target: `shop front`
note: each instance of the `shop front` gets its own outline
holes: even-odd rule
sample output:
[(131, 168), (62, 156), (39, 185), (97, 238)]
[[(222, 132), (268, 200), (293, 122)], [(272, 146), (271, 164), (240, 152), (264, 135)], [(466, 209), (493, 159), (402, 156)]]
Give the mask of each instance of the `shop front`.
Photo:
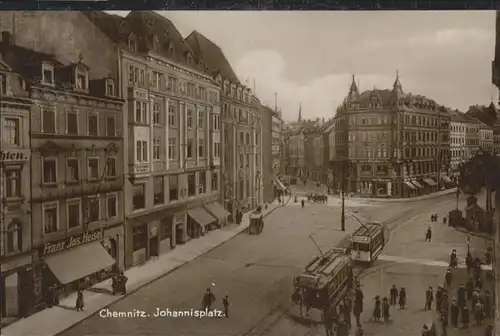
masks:
[(436, 181), (429, 177), (427, 177), (423, 179), (424, 185), (425, 183), (425, 188), (427, 192), (427, 193), (431, 193), (437, 191), (437, 185)]
[(28, 254), (22, 255), (18, 255), (7, 260), (2, 260), (0, 278), (0, 320), (2, 323), (8, 323), (18, 318), (29, 315), (33, 300), (33, 286), (32, 263), (32, 256)]
[(47, 296), (49, 286), (54, 285), (60, 289), (58, 293), (60, 297), (64, 297), (82, 288), (85, 288), (108, 278), (112, 272), (118, 268), (117, 262), (108, 251), (118, 257), (120, 253), (119, 243), (120, 239), (113, 245), (109, 241), (116, 239), (115, 231), (110, 231), (111, 235), (106, 235), (103, 229), (89, 231), (57, 241), (44, 244), (39, 250), (39, 258), (41, 262), (41, 288), (43, 297)]
[(203, 206), (199, 206), (188, 210), (187, 212), (188, 218), (187, 227), (187, 231), (188, 239), (198, 238), (214, 228), (218, 218), (213, 217)]
[(419, 183), (416, 179), (410, 179), (411, 183), (416, 187), (416, 194), (418, 195), (422, 195), (424, 193), (424, 189), (423, 185)]
[(405, 180), (404, 183), (405, 187), (404, 196), (407, 197), (412, 197), (417, 195), (418, 191), (417, 187), (409, 180)]
[(220, 203), (216, 202), (211, 202), (213, 203), (206, 204), (205, 207), (208, 212), (214, 217), (217, 219), (217, 225), (219, 228), (224, 226), (227, 224), (227, 220), (230, 214), (224, 208)]

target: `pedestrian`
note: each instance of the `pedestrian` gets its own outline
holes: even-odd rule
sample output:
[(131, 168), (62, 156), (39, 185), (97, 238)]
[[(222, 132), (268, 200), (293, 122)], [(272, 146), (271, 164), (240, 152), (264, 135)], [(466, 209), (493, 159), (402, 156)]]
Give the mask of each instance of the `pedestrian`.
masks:
[(380, 298), (381, 297), (377, 296), (375, 298), (375, 305), (372, 317), (373, 319), (373, 321), (378, 322), (380, 321), (381, 313), (381, 303)]
[(440, 310), (442, 300), (443, 290), (441, 286), (438, 286), (436, 292), (436, 299), (435, 310), (438, 311)]
[(54, 302), (53, 304), (56, 306), (59, 305), (60, 301), (60, 288), (58, 286), (54, 285), (53, 286)]
[(390, 313), (389, 309), (390, 307), (387, 297), (384, 297), (382, 305), (382, 313), (384, 320), (385, 323), (389, 323)]
[(84, 306), (84, 302), (83, 293), (81, 289), (79, 289), (77, 293), (76, 306), (76, 311), (83, 311)]
[(228, 299), (228, 295), (226, 295), (223, 299), (224, 313), (226, 318), (230, 317), (228, 315), (229, 304)]
[(451, 321), (452, 326), (455, 328), (459, 327), (458, 326), (458, 322), (459, 306), (456, 301), (455, 299), (454, 299), (450, 307)]
[(470, 272), (473, 266), (473, 260), (472, 256), (470, 252), (468, 252), (466, 258), (465, 262), (466, 260), (467, 273), (470, 274)]
[(483, 318), (483, 305), (478, 299), (478, 301), (475, 306), (474, 311), (476, 323), (479, 325), (482, 324)]
[(472, 278), (469, 278), (466, 284), (467, 300), (471, 301), (473, 296), (474, 288), (474, 282)]
[(426, 292), (426, 297), (425, 310), (430, 310), (432, 309), (433, 297), (433, 291), (432, 287), (429, 287)]
[(304, 208), (305, 204), (304, 198), (303, 200), (302, 198), (301, 203), (302, 208)]
[(334, 336), (333, 331), (333, 324), (332, 313), (330, 308), (326, 308), (324, 311), (324, 324), (325, 328), (326, 336)]
[(298, 289), (297, 287), (295, 291), (292, 295), (292, 302), (294, 302), (294, 304), (299, 306), (300, 314), (301, 316), (303, 312), (303, 302), (299, 287)]
[(404, 287), (403, 286), (400, 290), (399, 295), (399, 301), (400, 309), (405, 309), (406, 303), (406, 291)]
[(468, 328), (470, 321), (470, 313), (468, 308), (467, 305), (466, 305), (461, 308), (461, 317), (462, 323), (464, 328)]
[(429, 226), (426, 232), (425, 239), (427, 242), (431, 242), (432, 234), (432, 230), (430, 226)]
[(356, 321), (357, 328), (361, 326), (360, 320), (360, 316), (362, 312), (362, 307), (360, 303), (356, 302), (355, 303), (353, 309), (353, 313), (355, 317)]
[(493, 313), (492, 304), (492, 299), (489, 290), (487, 290), (485, 291), (484, 302), (484, 308), (485, 316), (488, 317), (493, 317), (492, 311)]
[(481, 290), (483, 286), (483, 282), (482, 277), (481, 279), (480, 277), (476, 279), (475, 283), (475, 287), (479, 289), (480, 290)]
[(127, 294), (127, 289), (126, 284), (128, 280), (128, 277), (125, 276), (123, 272), (121, 272), (119, 278), (120, 289), (122, 294), (125, 295)]
[(210, 288), (207, 288), (205, 295), (203, 297), (202, 304), (203, 310), (211, 310), (211, 307), (215, 300), (215, 296), (214, 295), (211, 291)]
[(445, 274), (445, 278), (446, 284), (448, 287), (451, 286), (452, 278), (452, 272), (450, 267), (449, 266)]
[(47, 288), (46, 293), (45, 299), (46, 297), (46, 303), (49, 308), (53, 307), (54, 303), (54, 297), (53, 286), (51, 285), (50, 284)]
[(460, 307), (466, 304), (466, 290), (463, 284), (460, 284), (460, 285), (457, 291), (457, 295), (458, 301), (457, 303)]
[(473, 314), (475, 314), (475, 309), (477, 302), (478, 304), (479, 295), (479, 291), (476, 289), (475, 289), (472, 296), (471, 305)]
[(446, 336), (447, 334), (448, 321), (448, 317), (447, 314), (443, 314), (445, 313), (441, 314), (442, 333), (443, 336)]
[(395, 285), (393, 285), (390, 290), (390, 304), (394, 306), (397, 304), (398, 291)]
[(343, 310), (344, 315), (344, 319), (349, 329), (351, 329), (352, 325), (351, 321), (352, 305), (351, 301), (350, 300), (346, 298), (344, 301), (344, 312)]

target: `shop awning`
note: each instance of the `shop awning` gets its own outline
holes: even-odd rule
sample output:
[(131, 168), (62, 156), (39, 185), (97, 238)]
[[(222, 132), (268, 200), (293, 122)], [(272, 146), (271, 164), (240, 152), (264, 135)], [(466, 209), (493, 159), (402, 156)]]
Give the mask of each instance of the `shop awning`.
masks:
[(115, 261), (107, 252), (100, 242), (91, 243), (76, 247), (65, 252), (61, 252), (53, 255), (50, 255), (45, 258), (45, 262), (50, 269), (61, 284), (67, 284), (87, 276), (105, 269), (115, 264)]
[(224, 209), (222, 205), (221, 204), (217, 202), (213, 202), (206, 205), (205, 206), (209, 213), (220, 220), (225, 219), (230, 215), (230, 213)]
[(437, 184), (434, 180), (430, 178), (426, 178), (425, 180), (424, 178), (424, 182), (428, 185), (432, 187), (432, 186), (436, 186)]
[(216, 219), (206, 210), (202, 207), (198, 207), (188, 211), (188, 215), (195, 221), (199, 224), (204, 228), (207, 225), (213, 223)]
[(285, 191), (287, 189), (284, 185), (279, 179), (275, 179), (274, 181), (276, 186), (282, 190)]
[(448, 183), (452, 183), (451, 179), (446, 175), (442, 174), (444, 175), (441, 175), (441, 179), (445, 182)]
[(418, 188), (423, 188), (423, 187), (419, 182), (415, 180), (411, 180), (411, 183), (417, 187)]
[(416, 188), (410, 181), (406, 181), (404, 182), (410, 189), (415, 190)]

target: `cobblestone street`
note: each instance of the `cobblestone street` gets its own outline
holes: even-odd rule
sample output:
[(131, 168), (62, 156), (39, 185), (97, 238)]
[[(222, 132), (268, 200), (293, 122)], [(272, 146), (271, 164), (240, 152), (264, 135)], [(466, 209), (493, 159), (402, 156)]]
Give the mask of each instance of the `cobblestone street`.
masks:
[[(311, 329), (293, 322), (287, 315), (293, 277), (319, 252), (309, 237), (313, 237), (322, 250), (338, 244), (360, 224), (353, 217), (347, 216), (347, 232), (340, 231), (340, 209), (338, 205), (309, 204), (303, 209), (292, 204), (276, 211), (267, 218), (264, 233), (259, 236), (240, 235), (171, 274), (142, 289), (110, 307), (111, 311), (131, 311), (136, 308), (153, 314), (158, 307), (174, 310), (199, 309), (205, 288), (211, 287), (217, 298), (215, 306), (220, 309), (223, 295), (229, 295), (231, 314), (229, 319), (211, 318), (150, 318), (106, 319), (96, 316), (89, 318), (61, 335), (200, 335), (246, 335), (321, 335), (325, 331), (320, 327)], [(388, 204), (378, 204), (373, 201), (351, 203), (348, 209), (398, 226), (383, 255), (398, 255), (417, 258), (434, 257), (445, 262), (451, 247), (456, 245), (462, 239), (461, 235), (447, 226), (437, 225), (435, 241), (424, 246), (432, 249), (423, 249), (423, 235), (428, 224), (428, 214), (450, 206), (454, 203), (451, 196), (440, 196), (432, 200), (399, 204), (397, 208)], [(390, 262), (382, 258), (374, 264), (373, 269), (368, 269), (362, 282), (366, 293), (367, 305), (364, 321), (369, 318), (370, 300), (377, 294), (384, 295), (392, 283), (408, 286), (410, 307), (407, 312), (394, 312), (394, 323), (389, 326), (367, 324), (367, 334), (400, 335), (402, 330), (414, 330), (429, 319), (426, 314), (418, 312), (424, 307), (421, 301), (426, 286), (438, 284), (443, 272), (442, 268)], [(443, 240), (445, 236), (449, 244), (441, 247), (439, 239)], [(411, 255), (422, 250), (425, 254)], [(409, 314), (418, 313), (416, 318)], [(381, 266), (384, 271), (376, 271)], [(411, 328), (407, 324), (411, 320)]]

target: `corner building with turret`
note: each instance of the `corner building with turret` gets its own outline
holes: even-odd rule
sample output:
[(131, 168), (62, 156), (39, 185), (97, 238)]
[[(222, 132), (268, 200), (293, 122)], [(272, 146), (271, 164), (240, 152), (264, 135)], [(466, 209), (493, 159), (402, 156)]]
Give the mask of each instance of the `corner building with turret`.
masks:
[(335, 140), (334, 157), (330, 162), (330, 167), (333, 171), (333, 188), (364, 197), (411, 197), (431, 193), (445, 187), (449, 180), (448, 173), (450, 156), (449, 151), (449, 130), (450, 118), (448, 110), (431, 99), (405, 92), (397, 74), (392, 89), (376, 89), (360, 92), (354, 76), (347, 96), (342, 104), (337, 109), (335, 117)]

